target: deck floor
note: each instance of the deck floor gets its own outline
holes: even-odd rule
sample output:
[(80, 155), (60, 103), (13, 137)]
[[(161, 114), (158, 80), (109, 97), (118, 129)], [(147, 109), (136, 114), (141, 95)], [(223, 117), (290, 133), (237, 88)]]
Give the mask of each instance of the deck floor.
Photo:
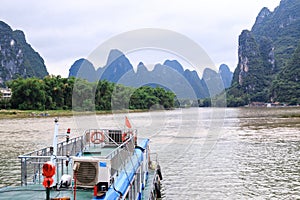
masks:
[(89, 146), (88, 146), (86, 150), (85, 151), (84, 156), (90, 156), (101, 157), (105, 157), (115, 150), (118, 147), (114, 146), (102, 146), (104, 147), (98, 146), (101, 144), (93, 144)]
[[(0, 198), (1, 200), (22, 199), (26, 199), (45, 200), (46, 198), (46, 192), (45, 188), (41, 185), (35, 184), (37, 185), (32, 185), (21, 187), (10, 187), (0, 188)], [(69, 190), (66, 189), (59, 191), (52, 189), (50, 192), (50, 198), (59, 197), (70, 197), (72, 200), (74, 195), (72, 188), (67, 189)], [(76, 193), (76, 199), (93, 199), (93, 191), (91, 190), (77, 190)]]

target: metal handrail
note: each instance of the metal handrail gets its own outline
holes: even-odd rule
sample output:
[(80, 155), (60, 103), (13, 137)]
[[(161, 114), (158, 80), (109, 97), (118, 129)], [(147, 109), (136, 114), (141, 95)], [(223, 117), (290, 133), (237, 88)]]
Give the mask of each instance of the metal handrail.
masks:
[[(110, 145), (112, 144), (113, 138), (110, 138), (109, 133), (109, 129), (91, 129), (86, 131), (84, 135), (73, 138), (71, 138), (68, 142), (64, 141), (57, 143), (57, 155), (55, 155), (55, 159), (57, 160), (56, 165), (60, 169), (61, 173), (65, 170), (65, 165), (63, 164), (64, 160), (68, 160), (71, 156), (75, 156), (78, 153), (83, 151), (85, 146), (89, 145), (90, 141), (86, 141), (86, 136), (87, 132), (91, 134), (91, 131), (102, 131), (106, 139), (105, 139), (104, 143)], [(39, 183), (41, 182), (40, 178), (42, 165), (44, 161), (45, 162), (49, 160), (53, 157), (52, 153), (50, 149), (52, 147), (48, 147), (37, 150), (18, 156), (21, 160), (21, 185), (26, 185), (31, 182), (28, 182), (30, 175), (34, 176), (38, 175), (39, 180), (35, 181)], [(127, 142), (119, 144), (115, 142), (113, 144), (118, 146), (113, 151), (106, 155), (105, 159), (109, 159), (114, 160), (116, 165), (119, 163), (118, 159), (123, 155), (125, 151), (127, 152), (124, 158), (122, 158), (126, 160), (129, 152), (133, 154), (134, 146), (127, 146), (133, 144), (134, 136), (131, 134), (127, 141)], [(67, 152), (68, 149), (71, 152)]]
[[(42, 180), (41, 179), (41, 174), (42, 176), (41, 170), (44, 162), (48, 161), (52, 158), (50, 147), (48, 147), (37, 150), (18, 156), (21, 160), (21, 185), (35, 184), (36, 183), (40, 184)], [(83, 136), (79, 136), (74, 138), (73, 138), (68, 141), (69, 142), (63, 141), (57, 144), (58, 148), (57, 155), (54, 157), (61, 162), (56, 162), (56, 163), (59, 170), (62, 174), (66, 167), (63, 163), (64, 161), (69, 159), (66, 153), (64, 156), (62, 152), (66, 152), (67, 149), (71, 149), (70, 153), (69, 151), (70, 156), (76, 155), (78, 152), (82, 151), (84, 147), (83, 140)], [(32, 179), (29, 177), (33, 177)], [(57, 179), (59, 178), (58, 176)], [(55, 180), (58, 181), (60, 180)]]
[[(44, 148), (30, 152), (22, 155), (18, 156), (18, 158), (23, 158), (30, 155), (35, 154), (37, 154), (37, 152), (43, 152), (50, 153), (50, 147), (46, 147)], [(57, 146), (59, 146), (59, 145), (64, 146), (68, 144), (71, 144), (83, 139), (83, 136), (79, 136), (71, 139), (70, 140), (68, 143), (65, 141), (63, 141), (59, 143), (58, 144)], [(65, 145), (63, 145), (64, 143)]]

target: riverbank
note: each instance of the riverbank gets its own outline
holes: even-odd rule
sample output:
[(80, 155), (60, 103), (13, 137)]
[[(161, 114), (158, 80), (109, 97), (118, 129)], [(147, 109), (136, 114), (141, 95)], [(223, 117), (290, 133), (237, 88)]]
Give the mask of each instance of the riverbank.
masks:
[(0, 119), (5, 119), (20, 118), (37, 117), (41, 117), (60, 116), (69, 116), (73, 115), (73, 112), (70, 110), (52, 110), (46, 111), (28, 110), (0, 110)]
[[(126, 110), (115, 111), (117, 110), (111, 111), (112, 110), (106, 111), (100, 111), (90, 112), (92, 111), (79, 112), (71, 110), (49, 110), (45, 111), (31, 110), (18, 110), (12, 109), (10, 110), (0, 109), (0, 119), (12, 119), (17, 118), (48, 117), (61, 117), (65, 116), (82, 115), (95, 115), (93, 114), (99, 115), (117, 113), (130, 113), (145, 112), (149, 112), (150, 111), (146, 109)], [(296, 107), (268, 108), (246, 108), (242, 107), (239, 109), (246, 110), (253, 110), (257, 109), (264, 110), (263, 114), (270, 117), (279, 118), (300, 118), (300, 107)], [(268, 112), (273, 110), (275, 111), (286, 110), (285, 112), (272, 112), (272, 115)], [(158, 110), (150, 110), (153, 111), (160, 111)]]
[[(97, 111), (93, 112), (89, 111), (83, 112), (78, 112), (71, 110), (49, 110), (45, 111), (31, 110), (9, 110), (1, 109), (0, 112), (0, 119), (4, 119), (23, 118), (42, 117), (61, 117), (65, 116), (82, 115), (92, 115), (96, 113), (97, 115), (108, 114), (112, 114), (112, 111)], [(149, 110), (123, 110), (121, 111), (113, 111), (113, 113), (124, 113), (131, 112), (129, 113), (136, 112), (144, 112)]]

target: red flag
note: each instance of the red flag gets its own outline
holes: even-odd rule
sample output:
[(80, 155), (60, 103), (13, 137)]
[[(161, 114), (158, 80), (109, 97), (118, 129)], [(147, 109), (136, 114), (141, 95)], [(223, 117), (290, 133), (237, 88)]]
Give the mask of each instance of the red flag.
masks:
[(130, 129), (131, 127), (131, 125), (129, 119), (128, 120), (127, 116), (125, 116), (125, 123), (126, 127)]

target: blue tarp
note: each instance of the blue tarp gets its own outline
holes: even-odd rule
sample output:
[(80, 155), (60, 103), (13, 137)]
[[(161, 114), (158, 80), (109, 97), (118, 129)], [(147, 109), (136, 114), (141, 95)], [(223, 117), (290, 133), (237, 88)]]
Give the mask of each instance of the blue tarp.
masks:
[[(121, 192), (124, 195), (128, 188), (134, 177), (135, 173), (143, 160), (143, 152), (139, 149), (135, 149), (134, 154), (131, 158), (132, 162), (128, 162), (125, 167), (119, 174), (119, 176), (115, 179), (114, 184), (115, 190), (111, 185), (108, 190), (104, 196), (100, 198), (94, 198), (97, 199), (114, 200), (119, 198), (120, 194), (117, 191)], [(149, 139), (142, 139), (144, 140), (140, 141), (139, 146), (145, 149), (147, 148), (149, 141)]]

